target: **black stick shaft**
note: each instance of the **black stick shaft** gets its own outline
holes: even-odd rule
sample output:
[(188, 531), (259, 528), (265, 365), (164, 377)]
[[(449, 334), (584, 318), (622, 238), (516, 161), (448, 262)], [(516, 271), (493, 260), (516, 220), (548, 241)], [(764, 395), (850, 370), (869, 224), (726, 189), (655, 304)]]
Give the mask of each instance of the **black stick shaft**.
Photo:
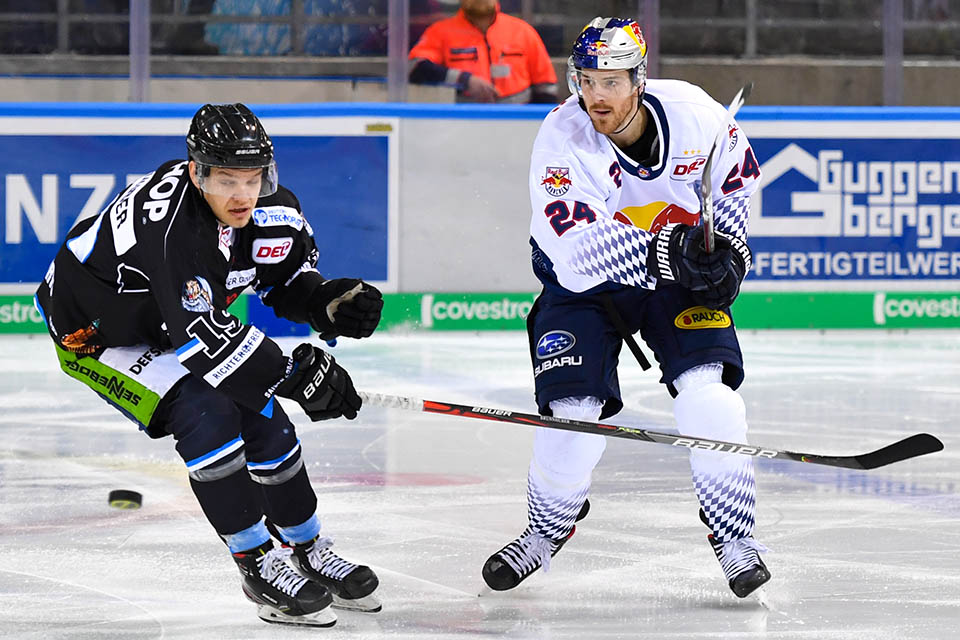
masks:
[(381, 394), (359, 392), (365, 404), (389, 408), (398, 408), (417, 411), (572, 431), (657, 443), (688, 449), (706, 450), (771, 459), (784, 459), (820, 465), (857, 469), (872, 469), (944, 449), (942, 442), (930, 434), (920, 433), (868, 453), (850, 456), (830, 456), (781, 450), (755, 445), (740, 444), (702, 438), (694, 438), (650, 430), (529, 414), (501, 409), (496, 409)]

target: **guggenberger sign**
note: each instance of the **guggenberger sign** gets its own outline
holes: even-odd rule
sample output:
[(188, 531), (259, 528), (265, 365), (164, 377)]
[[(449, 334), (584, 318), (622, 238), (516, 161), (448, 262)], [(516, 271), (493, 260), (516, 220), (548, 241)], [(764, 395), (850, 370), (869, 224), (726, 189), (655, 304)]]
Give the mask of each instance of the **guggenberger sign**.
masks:
[(898, 139), (832, 139), (798, 140), (751, 138), (762, 161), (763, 189), (754, 197), (750, 222), (750, 245), (754, 252), (753, 281), (923, 280), (960, 278), (960, 147), (956, 140)]

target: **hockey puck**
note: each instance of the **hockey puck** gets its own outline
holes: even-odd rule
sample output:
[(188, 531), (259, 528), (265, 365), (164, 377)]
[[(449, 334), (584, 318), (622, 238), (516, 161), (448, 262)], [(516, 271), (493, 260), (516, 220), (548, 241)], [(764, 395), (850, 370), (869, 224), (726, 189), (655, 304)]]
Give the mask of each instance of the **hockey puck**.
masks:
[(142, 495), (138, 492), (130, 490), (113, 490), (109, 492), (108, 501), (109, 505), (114, 508), (127, 510), (138, 509), (142, 506)]

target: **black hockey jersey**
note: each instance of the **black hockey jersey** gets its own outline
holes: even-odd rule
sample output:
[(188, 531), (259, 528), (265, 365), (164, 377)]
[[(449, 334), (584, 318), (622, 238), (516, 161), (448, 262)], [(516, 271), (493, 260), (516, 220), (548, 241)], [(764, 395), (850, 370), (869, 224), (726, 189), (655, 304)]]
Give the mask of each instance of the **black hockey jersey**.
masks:
[(302, 323), (308, 320), (304, 302), (323, 279), (316, 270), (317, 253), (311, 230), (293, 193), (281, 186), (275, 194), (259, 199), (248, 224), (239, 230), (221, 224), (189, 178), (187, 161), (171, 161), (127, 187), (97, 216), (83, 220), (70, 231), (36, 294), (51, 335), (63, 349), (96, 358), (105, 348), (138, 345), (176, 350), (179, 361), (191, 372), (243, 405), (260, 412), (268, 405), (277, 384), (289, 373), (290, 362), (277, 345), (254, 326), (244, 325), (226, 309), (243, 290), (251, 286), (277, 315)]

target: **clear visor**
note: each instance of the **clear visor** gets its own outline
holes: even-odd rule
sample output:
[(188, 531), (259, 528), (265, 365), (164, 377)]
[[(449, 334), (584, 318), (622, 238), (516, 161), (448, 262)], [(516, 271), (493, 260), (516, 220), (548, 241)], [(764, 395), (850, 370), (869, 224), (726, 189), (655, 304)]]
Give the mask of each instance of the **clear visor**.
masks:
[(620, 98), (629, 96), (637, 87), (630, 73), (616, 73), (578, 70), (574, 67), (570, 72), (569, 82), (572, 90), (576, 92), (579, 97), (583, 97), (584, 92), (597, 96)]
[(201, 190), (212, 195), (242, 199), (257, 198), (272, 195), (277, 191), (278, 179), (277, 167), (275, 162), (271, 162), (268, 166), (260, 168), (248, 168), (214, 167), (197, 163), (197, 173), (198, 185)]

